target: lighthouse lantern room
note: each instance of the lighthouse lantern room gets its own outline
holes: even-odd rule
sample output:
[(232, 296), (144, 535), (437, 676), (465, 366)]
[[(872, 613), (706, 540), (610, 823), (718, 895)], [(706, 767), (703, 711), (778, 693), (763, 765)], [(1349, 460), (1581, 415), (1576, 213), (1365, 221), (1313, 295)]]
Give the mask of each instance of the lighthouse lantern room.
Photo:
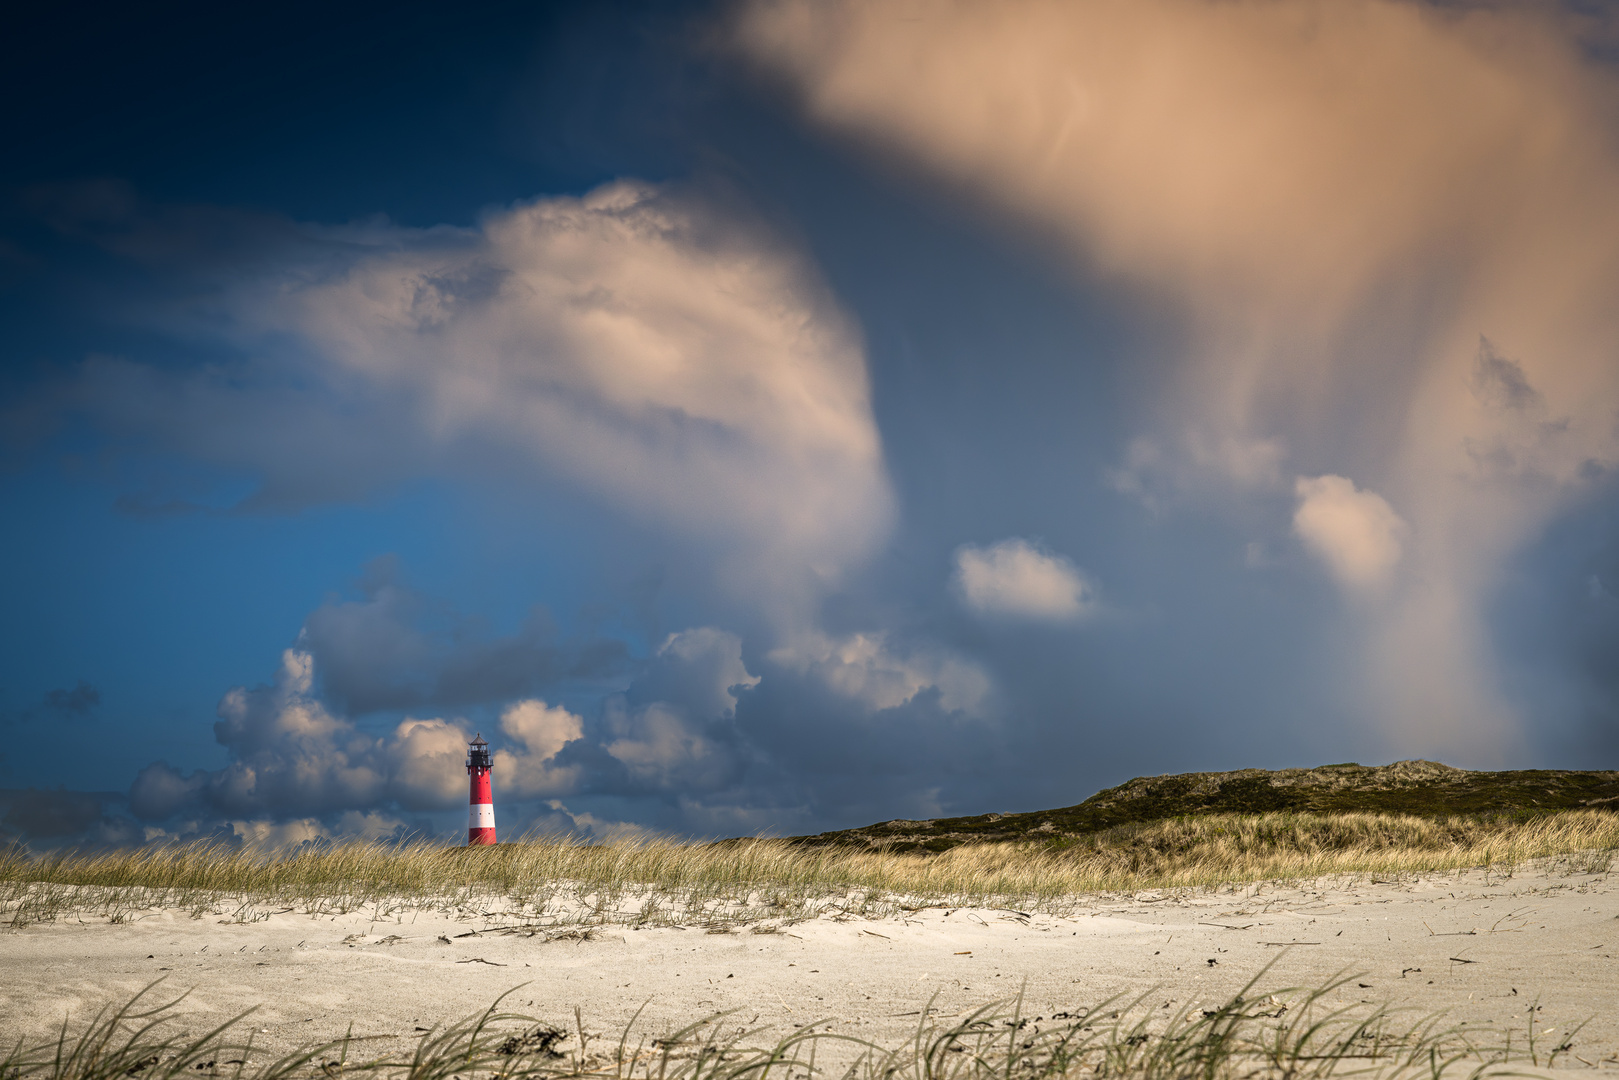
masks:
[(487, 743), (479, 733), (469, 745), (466, 770), (471, 778), (468, 839), (468, 846), (496, 844), (496, 832), (490, 779), (491, 759)]

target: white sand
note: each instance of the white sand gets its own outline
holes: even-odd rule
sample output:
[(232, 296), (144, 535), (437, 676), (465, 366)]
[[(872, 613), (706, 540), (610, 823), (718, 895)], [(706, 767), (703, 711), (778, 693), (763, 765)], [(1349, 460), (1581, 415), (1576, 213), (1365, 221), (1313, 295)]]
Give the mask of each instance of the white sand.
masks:
[(1564, 1064), (1619, 1067), (1619, 896), (1610, 877), (1535, 871), (1508, 877), (1474, 870), (1394, 884), (1325, 884), (1315, 887), (1256, 886), (1201, 893), (1081, 898), (1069, 918), (986, 909), (926, 909), (879, 921), (822, 916), (769, 934), (607, 927), (590, 941), (559, 941), (489, 930), (514, 921), (500, 916), (463, 922), (429, 911), (313, 917), (287, 912), (246, 924), (165, 909), (123, 924), (79, 916), (0, 933), (0, 1025), (7, 1039), (48, 1036), (68, 1016), (83, 1019), (164, 975), (168, 991), (190, 990), (182, 1029), (197, 1032), (251, 1006), (257, 1043), (275, 1050), (340, 1037), (349, 1029), (365, 1039), (363, 1057), (400, 1050), (427, 1028), (462, 1018), (523, 983), (507, 1005), (569, 1030), (578, 1007), (588, 1030), (613, 1038), (645, 1003), (638, 1029), (650, 1038), (718, 1011), (734, 1011), (727, 1024), (776, 1025), (782, 1032), (815, 1020), (889, 1046), (905, 1040), (931, 998), (944, 1018), (1023, 991), (1027, 1013), (1048, 1016), (1117, 995), (1151, 994), (1149, 1006), (1186, 1011), (1227, 998), (1270, 963), (1262, 989), (1320, 985), (1342, 970), (1359, 975), (1336, 998), (1446, 1011), (1450, 1023), (1523, 1033), (1532, 1002), (1549, 1040), (1588, 1020)]

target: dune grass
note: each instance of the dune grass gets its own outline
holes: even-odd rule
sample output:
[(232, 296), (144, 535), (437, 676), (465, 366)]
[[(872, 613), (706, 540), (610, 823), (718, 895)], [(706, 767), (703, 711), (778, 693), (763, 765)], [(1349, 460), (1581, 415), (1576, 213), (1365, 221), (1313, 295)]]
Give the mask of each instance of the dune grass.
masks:
[(164, 906), (214, 912), (234, 904), (245, 919), (270, 908), (342, 911), (369, 904), (489, 910), (490, 905), (567, 916), (575, 922), (755, 921), (810, 917), (833, 905), (860, 915), (931, 903), (1010, 905), (1056, 911), (1077, 895), (1352, 875), (1388, 877), (1472, 867), (1508, 868), (1552, 856), (1577, 872), (1607, 871), (1619, 846), (1619, 813), (1583, 810), (1528, 817), (1425, 817), (1363, 813), (1212, 815), (1128, 825), (1073, 838), (966, 845), (933, 855), (805, 845), (767, 839), (698, 844), (656, 840), (603, 844), (539, 838), (482, 849), (426, 843), (345, 843), (274, 852), (203, 843), (92, 853), (0, 853), (0, 911), (15, 926), (69, 911), (99, 910), (116, 921), (129, 911)]
[(1570, 1051), (1575, 1032), (1538, 1040), (1532, 1016), (1523, 1033), (1464, 1031), (1436, 1016), (1416, 1016), (1373, 1005), (1339, 1005), (1329, 1000), (1348, 978), (1311, 991), (1256, 992), (1257, 981), (1215, 1008), (1166, 1013), (1144, 998), (1126, 1002), (1114, 999), (1049, 1017), (1028, 1015), (1017, 1002), (996, 1004), (944, 1023), (923, 1020), (907, 1042), (890, 1048), (832, 1032), (824, 1022), (798, 1026), (784, 1035), (729, 1027), (725, 1014), (712, 1015), (654, 1038), (631, 1025), (614, 1040), (592, 1040), (577, 1015), (571, 1031), (493, 1006), (460, 1024), (424, 1033), (410, 1053), (371, 1059), (357, 1058), (355, 1045), (342, 1040), (272, 1055), (236, 1038), (245, 1015), (198, 1036), (171, 1035), (179, 1001), (149, 1004), (152, 988), (117, 1010), (105, 1010), (77, 1031), (65, 1025), (53, 1040), (0, 1051), (0, 1077), (13, 1080), (177, 1080), (181, 1077), (228, 1077), (232, 1080), (287, 1080), (348, 1075), (369, 1080), (563, 1080), (577, 1076), (629, 1080), (810, 1080), (821, 1075), (856, 1080), (1070, 1080), (1116, 1077), (1137, 1080), (1329, 1080), (1352, 1076), (1458, 1078), (1521, 1075), (1522, 1065), (1553, 1067)]

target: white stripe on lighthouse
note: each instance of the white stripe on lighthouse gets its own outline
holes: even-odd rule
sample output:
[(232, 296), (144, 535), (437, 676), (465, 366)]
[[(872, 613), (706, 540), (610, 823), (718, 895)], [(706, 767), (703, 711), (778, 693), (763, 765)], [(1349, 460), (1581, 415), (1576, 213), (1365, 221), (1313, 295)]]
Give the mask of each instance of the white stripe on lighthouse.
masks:
[(469, 816), (469, 828), (495, 828), (494, 806), (489, 803), (475, 803), (470, 805)]

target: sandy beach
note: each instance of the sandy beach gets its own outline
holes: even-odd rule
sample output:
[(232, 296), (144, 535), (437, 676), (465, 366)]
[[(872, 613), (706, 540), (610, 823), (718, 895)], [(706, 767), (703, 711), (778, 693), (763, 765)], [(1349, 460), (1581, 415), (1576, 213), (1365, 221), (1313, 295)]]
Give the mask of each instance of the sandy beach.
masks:
[(1260, 989), (1319, 986), (1341, 972), (1354, 975), (1332, 999), (1445, 1012), (1448, 1022), (1474, 1029), (1526, 1032), (1531, 1005), (1548, 1046), (1582, 1023), (1563, 1065), (1619, 1068), (1619, 896), (1611, 876), (1536, 870), (1512, 874), (1473, 871), (1392, 882), (1343, 882), (1078, 898), (1063, 915), (985, 908), (923, 908), (876, 920), (828, 913), (771, 930), (769, 923), (718, 934), (698, 928), (605, 926), (586, 936), (554, 937), (496, 911), (461, 919), (427, 909), (337, 914), (257, 913), (248, 921), (170, 909), (141, 913), (127, 923), (76, 915), (0, 933), (0, 1026), (9, 1038), (47, 1038), (66, 1018), (82, 1020), (162, 977), (166, 994), (188, 991), (181, 1028), (198, 1032), (250, 1007), (256, 1044), (278, 1051), (353, 1033), (368, 1057), (399, 1051), (430, 1029), (483, 1009), (508, 990), (507, 1006), (572, 1031), (577, 1008), (586, 1031), (615, 1039), (639, 1009), (638, 1031), (649, 1039), (718, 1011), (730, 1014), (725, 1023), (780, 1029), (817, 1022), (886, 1046), (905, 1040), (930, 1002), (941, 1020), (1022, 993), (1025, 1014), (1048, 1017), (1121, 995), (1153, 1009), (1190, 1011), (1232, 995), (1267, 967)]

